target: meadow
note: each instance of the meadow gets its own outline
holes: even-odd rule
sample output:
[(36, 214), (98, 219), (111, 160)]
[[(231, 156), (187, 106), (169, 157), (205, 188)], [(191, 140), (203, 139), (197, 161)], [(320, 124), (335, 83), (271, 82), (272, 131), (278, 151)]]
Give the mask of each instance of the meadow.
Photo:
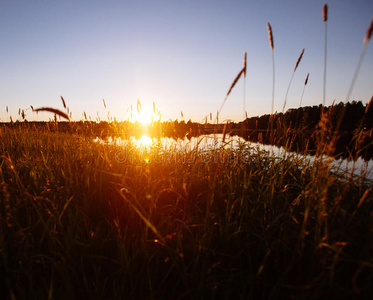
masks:
[(1, 171), (0, 175), (1, 189), (0, 266), (2, 275), (1, 294), (3, 299), (84, 299), (232, 299), (293, 297), (310, 299), (330, 296), (344, 298), (359, 297), (364, 298), (372, 294), (373, 212), (371, 181), (364, 176), (336, 173), (328, 168), (328, 161), (321, 156), (312, 163), (306, 158), (295, 154), (280, 158), (264, 150), (252, 149), (248, 143), (243, 143), (236, 149), (221, 147), (200, 155), (198, 148), (191, 150), (177, 150), (183, 159), (175, 160), (175, 153), (165, 152), (156, 144), (140, 151), (135, 145), (127, 144), (126, 151), (132, 155), (130, 160), (123, 156), (123, 147), (114, 144), (101, 144), (77, 134), (42, 131), (33, 129), (2, 127), (0, 133)]
[[(72, 123), (70, 132), (59, 130), (56, 114), (69, 119), (66, 113), (48, 108), (55, 116), (55, 121), (47, 122), (48, 127), (0, 125), (0, 299), (327, 299), (365, 299), (373, 297), (373, 205), (372, 182), (364, 171), (357, 175), (351, 170), (337, 172), (331, 165), (334, 156), (326, 156), (338, 138), (336, 131), (329, 132), (323, 109), (314, 135), (319, 142), (312, 159), (303, 151), (280, 156), (252, 146), (251, 142), (242, 142), (233, 148), (225, 141), (226, 128), (223, 133), (223, 144), (210, 149), (194, 148), (176, 148), (165, 151), (157, 141), (143, 148), (130, 141), (124, 145), (115, 142), (101, 143), (83, 133), (88, 125), (83, 122)], [(353, 136), (357, 146), (363, 136), (364, 127)], [(238, 80), (246, 71), (246, 61), (244, 67), (233, 82), (227, 96)], [(272, 54), (274, 50), (271, 28), (268, 23)], [(372, 24), (363, 50), (363, 56), (372, 31)], [(295, 71), (302, 57), (303, 51), (296, 64)]]

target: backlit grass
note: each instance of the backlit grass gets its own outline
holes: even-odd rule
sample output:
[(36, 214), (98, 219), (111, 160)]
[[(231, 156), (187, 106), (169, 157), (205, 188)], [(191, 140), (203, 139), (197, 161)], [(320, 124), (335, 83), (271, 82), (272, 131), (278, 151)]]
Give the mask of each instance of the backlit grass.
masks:
[(143, 150), (128, 142), (126, 148), (114, 144), (102, 144), (75, 134), (67, 134), (28, 129), (15, 129), (2, 127), (0, 131), (0, 251), (1, 299), (219, 299), (278, 298), (280, 294), (287, 297), (320, 298), (330, 296), (345, 298), (372, 296), (373, 266), (373, 222), (371, 181), (362, 176), (356, 177), (330, 172), (326, 163), (317, 158), (314, 163), (296, 154), (277, 158), (273, 154), (242, 144), (235, 150), (220, 148), (207, 151), (175, 148), (173, 152), (164, 152), (157, 143)]

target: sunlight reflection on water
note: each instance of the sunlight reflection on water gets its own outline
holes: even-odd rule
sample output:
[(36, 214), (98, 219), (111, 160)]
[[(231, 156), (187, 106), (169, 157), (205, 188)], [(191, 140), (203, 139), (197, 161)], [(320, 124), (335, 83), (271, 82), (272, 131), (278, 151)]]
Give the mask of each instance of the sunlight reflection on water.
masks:
[[(249, 142), (238, 136), (226, 136), (223, 144), (223, 134), (212, 134), (208, 135), (203, 135), (189, 139), (176, 139), (164, 137), (159, 139), (144, 135), (136, 140), (135, 136), (128, 139), (114, 138), (109, 138), (104, 141), (97, 138), (96, 141), (108, 144), (114, 144), (125, 147), (129, 145), (134, 146), (141, 151), (145, 150), (149, 150), (153, 147), (162, 152), (171, 152), (179, 150), (186, 151), (197, 150), (201, 152), (224, 148), (234, 150), (240, 148), (249, 150), (245, 153), (253, 153), (255, 149), (258, 151), (265, 151), (277, 159), (284, 159), (285, 157), (294, 156), (301, 160), (304, 159), (309, 160), (311, 164), (315, 161), (315, 157), (310, 155), (306, 156), (292, 152), (287, 151), (283, 147), (279, 147), (270, 145), (265, 145), (258, 143)], [(334, 160), (329, 157), (324, 156), (325, 161), (330, 161), (330, 169), (334, 172), (347, 176), (360, 176), (365, 174), (365, 178), (373, 181), (373, 161), (364, 161), (361, 157), (354, 161), (343, 159)]]

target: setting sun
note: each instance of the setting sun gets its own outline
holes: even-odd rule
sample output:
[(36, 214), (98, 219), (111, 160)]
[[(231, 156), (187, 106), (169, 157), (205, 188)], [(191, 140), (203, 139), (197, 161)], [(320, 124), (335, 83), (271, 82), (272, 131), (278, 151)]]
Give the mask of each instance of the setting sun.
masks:
[(143, 109), (138, 112), (137, 111), (134, 115), (133, 121), (136, 122), (138, 122), (144, 125), (147, 125), (153, 122), (153, 115), (152, 111), (147, 109)]

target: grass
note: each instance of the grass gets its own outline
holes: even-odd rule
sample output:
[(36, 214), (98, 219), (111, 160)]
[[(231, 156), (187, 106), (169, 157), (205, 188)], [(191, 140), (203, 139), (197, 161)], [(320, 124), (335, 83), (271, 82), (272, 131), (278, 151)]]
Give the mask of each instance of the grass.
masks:
[[(176, 149), (172, 152), (162, 152), (158, 144), (141, 151), (129, 142), (124, 150), (114, 144), (104, 145), (75, 134), (67, 134), (29, 129), (15, 129), (2, 127), (0, 131), (0, 200), (1, 225), (0, 230), (0, 270), (3, 279), (0, 284), (2, 299), (85, 299), (236, 299), (259, 298), (277, 299), (278, 295), (300, 298), (321, 298), (330, 295), (341, 298), (366, 297), (372, 294), (373, 215), (371, 183), (364, 176), (354, 177), (331, 172), (320, 159), (312, 163), (307, 159), (296, 154), (279, 158), (269, 153), (242, 143), (236, 151), (225, 148), (211, 149), (206, 152), (196, 149)], [(131, 159), (123, 159), (131, 152)]]

